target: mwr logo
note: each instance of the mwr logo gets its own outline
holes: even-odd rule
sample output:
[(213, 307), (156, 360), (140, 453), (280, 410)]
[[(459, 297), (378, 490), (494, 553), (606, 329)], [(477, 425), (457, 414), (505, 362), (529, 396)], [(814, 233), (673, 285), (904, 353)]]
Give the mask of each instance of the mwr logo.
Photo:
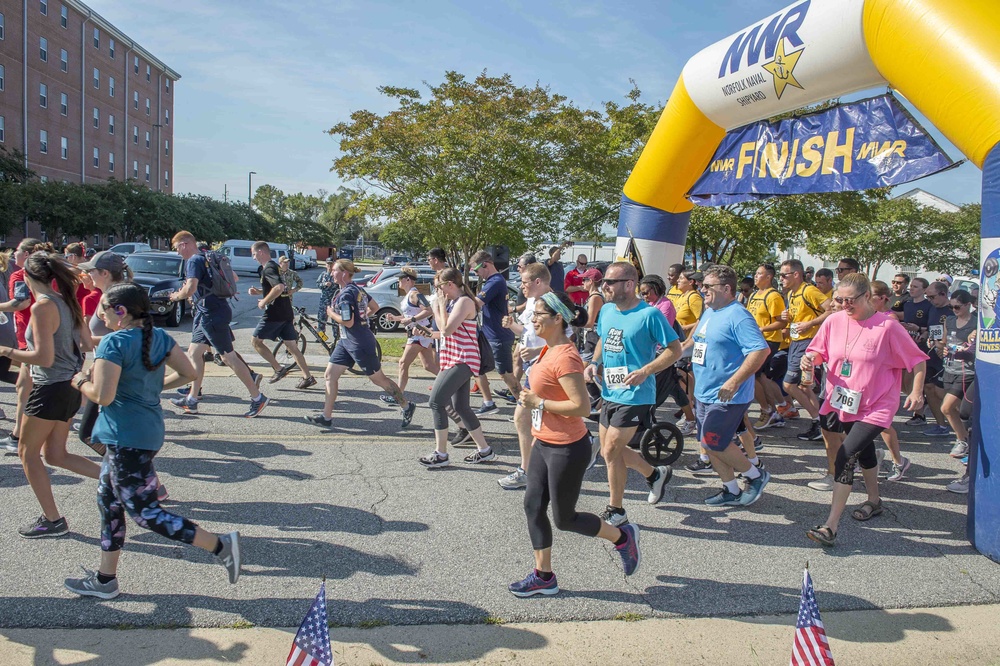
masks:
[(623, 330), (619, 329), (611, 328), (602, 343), (602, 348), (607, 350), (610, 352), (620, 353), (624, 351), (623, 336)]
[[(799, 37), (798, 32), (804, 22), (811, 0), (805, 0), (787, 11), (772, 18), (766, 26), (762, 23), (752, 27), (748, 32), (743, 32), (737, 35), (724, 57), (719, 69), (719, 78), (736, 73), (745, 65), (749, 66), (758, 64), (762, 57), (779, 65), (773, 69), (767, 69), (777, 78), (785, 79), (794, 65), (793, 61), (790, 67), (787, 61), (793, 54), (785, 52), (784, 42), (786, 38), (793, 49), (803, 45), (803, 40)], [(801, 49), (794, 53), (795, 57), (801, 53)]]

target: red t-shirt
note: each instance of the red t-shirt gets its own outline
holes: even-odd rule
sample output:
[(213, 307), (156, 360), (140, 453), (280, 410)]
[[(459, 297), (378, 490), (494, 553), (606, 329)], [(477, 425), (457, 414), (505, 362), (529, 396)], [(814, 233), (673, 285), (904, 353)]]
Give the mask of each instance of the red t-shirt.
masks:
[[(19, 349), (27, 349), (25, 334), (30, 321), (31, 311), (31, 307), (35, 302), (35, 298), (29, 289), (29, 307), (14, 313), (14, 317), (17, 341)], [(25, 282), (24, 269), (20, 268), (9, 276), (8, 291), (9, 298), (13, 299), (15, 295), (15, 284), (18, 282)]]
[[(562, 401), (569, 399), (559, 381), (559, 377), (576, 373), (583, 374), (584, 364), (574, 344), (564, 344), (553, 348), (544, 347), (537, 361), (531, 367), (529, 374), (531, 390), (543, 400)], [(571, 444), (579, 440), (586, 434), (588, 429), (581, 417), (568, 417), (544, 411), (541, 414), (541, 426), (537, 429), (533, 421), (531, 432), (533, 437), (550, 444), (565, 445)]]
[(574, 304), (581, 306), (585, 305), (589, 297), (589, 293), (585, 290), (571, 292), (567, 292), (570, 287), (582, 287), (583, 283), (582, 272), (578, 268), (574, 268), (566, 273), (564, 281), (564, 288)]
[[(88, 319), (96, 313), (100, 300), (102, 294), (101, 290), (95, 287), (93, 290), (85, 291), (85, 294), (80, 302), (84, 315), (85, 319)], [(80, 294), (78, 290), (77, 298), (80, 299)]]

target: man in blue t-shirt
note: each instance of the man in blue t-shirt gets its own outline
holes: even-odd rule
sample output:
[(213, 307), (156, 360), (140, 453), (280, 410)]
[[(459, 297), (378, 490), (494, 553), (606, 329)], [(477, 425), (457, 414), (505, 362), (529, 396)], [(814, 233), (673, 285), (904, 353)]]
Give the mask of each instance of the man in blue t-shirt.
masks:
[(185, 283), (178, 291), (171, 293), (169, 300), (176, 302), (192, 298), (194, 305), (194, 316), (191, 341), (188, 352), (199, 377), (193, 382), (187, 395), (171, 402), (188, 413), (197, 413), (198, 401), (204, 374), (204, 354), (211, 346), (219, 353), (250, 393), (251, 399), (249, 410), (243, 415), (247, 418), (255, 418), (270, 401), (258, 390), (262, 376), (252, 371), (235, 350), (233, 344), (234, 337), (230, 328), (232, 312), (227, 300), (212, 294), (212, 276), (206, 256), (199, 251), (194, 235), (187, 231), (179, 231), (172, 239), (173, 248), (185, 261)]
[[(503, 318), (508, 314), (508, 292), (506, 280), (494, 265), (494, 259), (490, 253), (480, 250), (470, 260), (471, 268), (479, 280), (479, 288), (476, 297), (476, 301), (482, 312), (482, 330), (491, 349), (496, 370), (508, 387), (510, 400), (515, 402), (520, 392), (520, 387), (513, 372), (513, 353), (514, 333), (502, 325)], [(494, 402), (488, 379), (485, 373), (477, 378), (477, 382), (483, 397), (483, 405), (474, 413), (481, 415), (498, 410)]]
[[(724, 489), (704, 501), (711, 506), (748, 506), (758, 500), (770, 476), (752, 463), (732, 440), (754, 396), (754, 374), (768, 357), (770, 350), (753, 316), (736, 300), (738, 276), (729, 266), (716, 265), (705, 271), (702, 289), (706, 310), (684, 346), (692, 348), (692, 367), (695, 379), (696, 418), (700, 443), (708, 453), (709, 460), (723, 482)], [(747, 480), (747, 488), (741, 491), (736, 476), (737, 472)]]
[[(673, 471), (667, 466), (653, 467), (637, 452), (627, 447), (640, 425), (650, 426), (656, 398), (655, 375), (673, 364), (681, 356), (681, 347), (677, 335), (662, 313), (637, 297), (638, 272), (630, 262), (615, 262), (608, 266), (601, 287), (606, 304), (601, 309), (597, 329), (600, 339), (595, 349), (592, 362), (585, 368), (584, 377), (588, 382), (601, 382), (603, 405), (601, 410), (599, 434), (602, 454), (607, 464), (609, 484), (609, 503), (602, 517), (609, 525), (620, 526), (629, 521), (622, 505), (628, 469), (634, 469), (644, 476), (650, 489), (648, 501), (652, 505), (659, 502)], [(656, 357), (657, 345), (667, 349)]]

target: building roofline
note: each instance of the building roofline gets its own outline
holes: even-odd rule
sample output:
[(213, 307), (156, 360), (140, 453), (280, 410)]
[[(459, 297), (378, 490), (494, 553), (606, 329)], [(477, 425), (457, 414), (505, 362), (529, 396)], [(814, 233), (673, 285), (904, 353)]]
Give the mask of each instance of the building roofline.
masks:
[(154, 56), (98, 13), (79, 0), (61, 0), (77, 11), (86, 16), (97, 25), (124, 44), (126, 43), (138, 54), (163, 71), (167, 77), (175, 81), (180, 79), (181, 75)]
[(918, 187), (910, 190), (895, 197), (896, 199), (909, 198), (922, 194), (931, 199), (948, 208), (953, 207), (957, 209), (961, 208), (960, 206), (931, 193)]

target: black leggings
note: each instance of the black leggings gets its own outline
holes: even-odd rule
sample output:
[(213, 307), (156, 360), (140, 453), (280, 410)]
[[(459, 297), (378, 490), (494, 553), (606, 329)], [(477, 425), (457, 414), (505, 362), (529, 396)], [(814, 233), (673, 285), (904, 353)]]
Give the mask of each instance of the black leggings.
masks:
[(592, 441), (589, 433), (570, 445), (556, 445), (536, 440), (532, 449), (528, 470), (527, 490), (523, 501), (533, 550), (550, 549), (553, 539), (551, 525), (547, 516), (547, 507), (551, 502), (555, 526), (562, 531), (569, 531), (595, 538), (601, 529), (601, 519), (594, 514), (577, 512), (576, 507), (585, 473), (592, 457)]
[(878, 464), (876, 452), (875, 440), (886, 428), (858, 421), (860, 422), (842, 422), (843, 429), (847, 433), (843, 443), (836, 454), (835, 467), (835, 482), (851, 485), (854, 479), (854, 468), (857, 461), (864, 470), (875, 468)]
[(81, 420), (78, 434), (79, 440), (88, 445), (99, 414), (99, 405), (89, 400), (85, 399), (81, 413)]
[(429, 398), (429, 406), (432, 411), (435, 430), (448, 430), (448, 413), (447, 406), (451, 404), (460, 418), (464, 427), (470, 432), (480, 428), (480, 422), (470, 406), (470, 382), (472, 378), (472, 372), (468, 365), (461, 363), (438, 373), (435, 379)]

